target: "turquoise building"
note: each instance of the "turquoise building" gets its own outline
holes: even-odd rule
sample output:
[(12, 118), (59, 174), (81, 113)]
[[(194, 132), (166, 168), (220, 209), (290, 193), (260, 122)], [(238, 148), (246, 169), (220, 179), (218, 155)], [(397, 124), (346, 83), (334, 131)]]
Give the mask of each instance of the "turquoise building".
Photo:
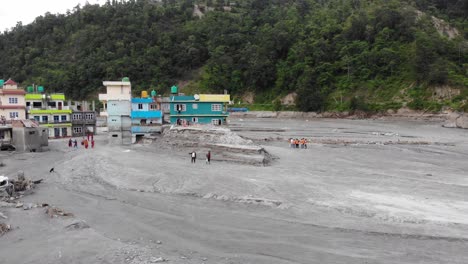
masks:
[(132, 140), (134, 144), (140, 137), (147, 136), (156, 133), (160, 133), (163, 122), (163, 112), (161, 108), (161, 101), (159, 97), (156, 97), (156, 93), (154, 90), (152, 93), (152, 97), (148, 97), (146, 91), (142, 91), (142, 98), (131, 98), (131, 126)]
[(170, 120), (172, 124), (181, 125), (205, 124), (222, 125), (226, 125), (229, 114), (227, 110), (227, 106), (230, 100), (230, 96), (225, 94), (201, 94), (191, 96), (171, 95), (170, 100)]

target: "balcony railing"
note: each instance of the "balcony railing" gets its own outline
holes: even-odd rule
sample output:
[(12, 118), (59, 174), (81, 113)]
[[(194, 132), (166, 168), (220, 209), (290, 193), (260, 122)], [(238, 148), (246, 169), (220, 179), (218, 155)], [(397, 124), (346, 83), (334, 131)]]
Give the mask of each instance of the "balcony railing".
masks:
[(70, 121), (72, 122), (70, 123), (75, 124), (94, 124), (96, 123), (96, 119), (74, 119)]
[(58, 120), (59, 121), (55, 120), (49, 120), (47, 121), (39, 121), (39, 124), (60, 124), (71, 123), (71, 121), (69, 120), (64, 121)]
[(29, 111), (30, 110), (70, 110), (70, 106), (55, 107), (47, 106), (36, 107), (32, 106), (27, 106), (27, 110)]

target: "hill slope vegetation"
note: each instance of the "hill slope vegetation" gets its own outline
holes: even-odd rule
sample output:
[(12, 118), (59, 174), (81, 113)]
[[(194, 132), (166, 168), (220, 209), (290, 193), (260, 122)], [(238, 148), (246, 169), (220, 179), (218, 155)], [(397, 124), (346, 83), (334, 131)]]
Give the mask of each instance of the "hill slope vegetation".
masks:
[[(0, 34), (0, 77), (13, 78), (26, 86), (33, 83), (44, 85), (49, 90), (60, 91), (75, 99), (93, 98), (104, 81), (129, 76), (136, 91), (153, 87), (164, 94), (172, 84), (184, 81), (186, 92), (221, 92), (226, 89), (237, 99), (248, 92), (255, 94), (256, 103), (270, 104), (276, 109), (281, 109), (279, 98), (292, 93), (297, 93), (296, 106), (298, 110), (307, 111), (360, 109), (365, 110), (380, 110), (400, 107), (407, 103), (411, 108), (436, 110), (445, 104), (457, 109), (468, 108), (466, 104), (468, 81), (468, 2), (461, 0), (416, 0), (412, 1), (382, 0), (273, 0), (211, 1), (175, 0), (156, 1), (142, 0), (117, 1), (113, 0), (101, 6), (93, 5), (77, 6), (65, 14), (46, 14), (37, 18), (32, 24), (17, 26)], [(456, 90), (453, 96), (436, 99), (434, 93), (436, 87)]]

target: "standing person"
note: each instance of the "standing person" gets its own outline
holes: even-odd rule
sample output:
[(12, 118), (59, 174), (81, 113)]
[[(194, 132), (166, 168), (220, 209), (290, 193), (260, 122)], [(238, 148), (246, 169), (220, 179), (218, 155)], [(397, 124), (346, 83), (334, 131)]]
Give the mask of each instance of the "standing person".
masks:
[(290, 143), (290, 147), (293, 148), (294, 148), (294, 139), (292, 138), (291, 137), (289, 141)]
[(94, 139), (91, 139), (91, 147), (94, 148), (95, 143)]
[(206, 163), (209, 164), (210, 164), (211, 157), (211, 153), (209, 150), (208, 153), (206, 155)]
[(196, 153), (194, 150), (191, 154), (190, 152), (191, 158), (191, 163), (196, 163)]
[(90, 138), (90, 134), (91, 133), (87, 132), (87, 139), (89, 142)]
[(72, 147), (73, 142), (71, 138), (70, 137), (68, 144), (69, 148)]
[(74, 148), (78, 148), (77, 141), (75, 138), (74, 143)]
[(295, 146), (298, 150), (299, 146), (299, 139), (296, 138), (295, 141)]
[(88, 148), (88, 141), (86, 138), (84, 141), (84, 145), (87, 150)]
[(307, 144), (308, 142), (306, 138), (304, 138), (304, 148), (307, 149)]

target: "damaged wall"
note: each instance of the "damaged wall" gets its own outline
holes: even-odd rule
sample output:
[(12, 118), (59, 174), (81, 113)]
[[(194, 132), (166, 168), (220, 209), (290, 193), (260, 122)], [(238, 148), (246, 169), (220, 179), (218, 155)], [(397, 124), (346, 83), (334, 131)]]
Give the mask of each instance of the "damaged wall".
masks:
[(42, 151), (42, 147), (48, 146), (48, 129), (39, 127), (13, 127), (13, 135), (12, 144), (15, 146), (17, 151)]

